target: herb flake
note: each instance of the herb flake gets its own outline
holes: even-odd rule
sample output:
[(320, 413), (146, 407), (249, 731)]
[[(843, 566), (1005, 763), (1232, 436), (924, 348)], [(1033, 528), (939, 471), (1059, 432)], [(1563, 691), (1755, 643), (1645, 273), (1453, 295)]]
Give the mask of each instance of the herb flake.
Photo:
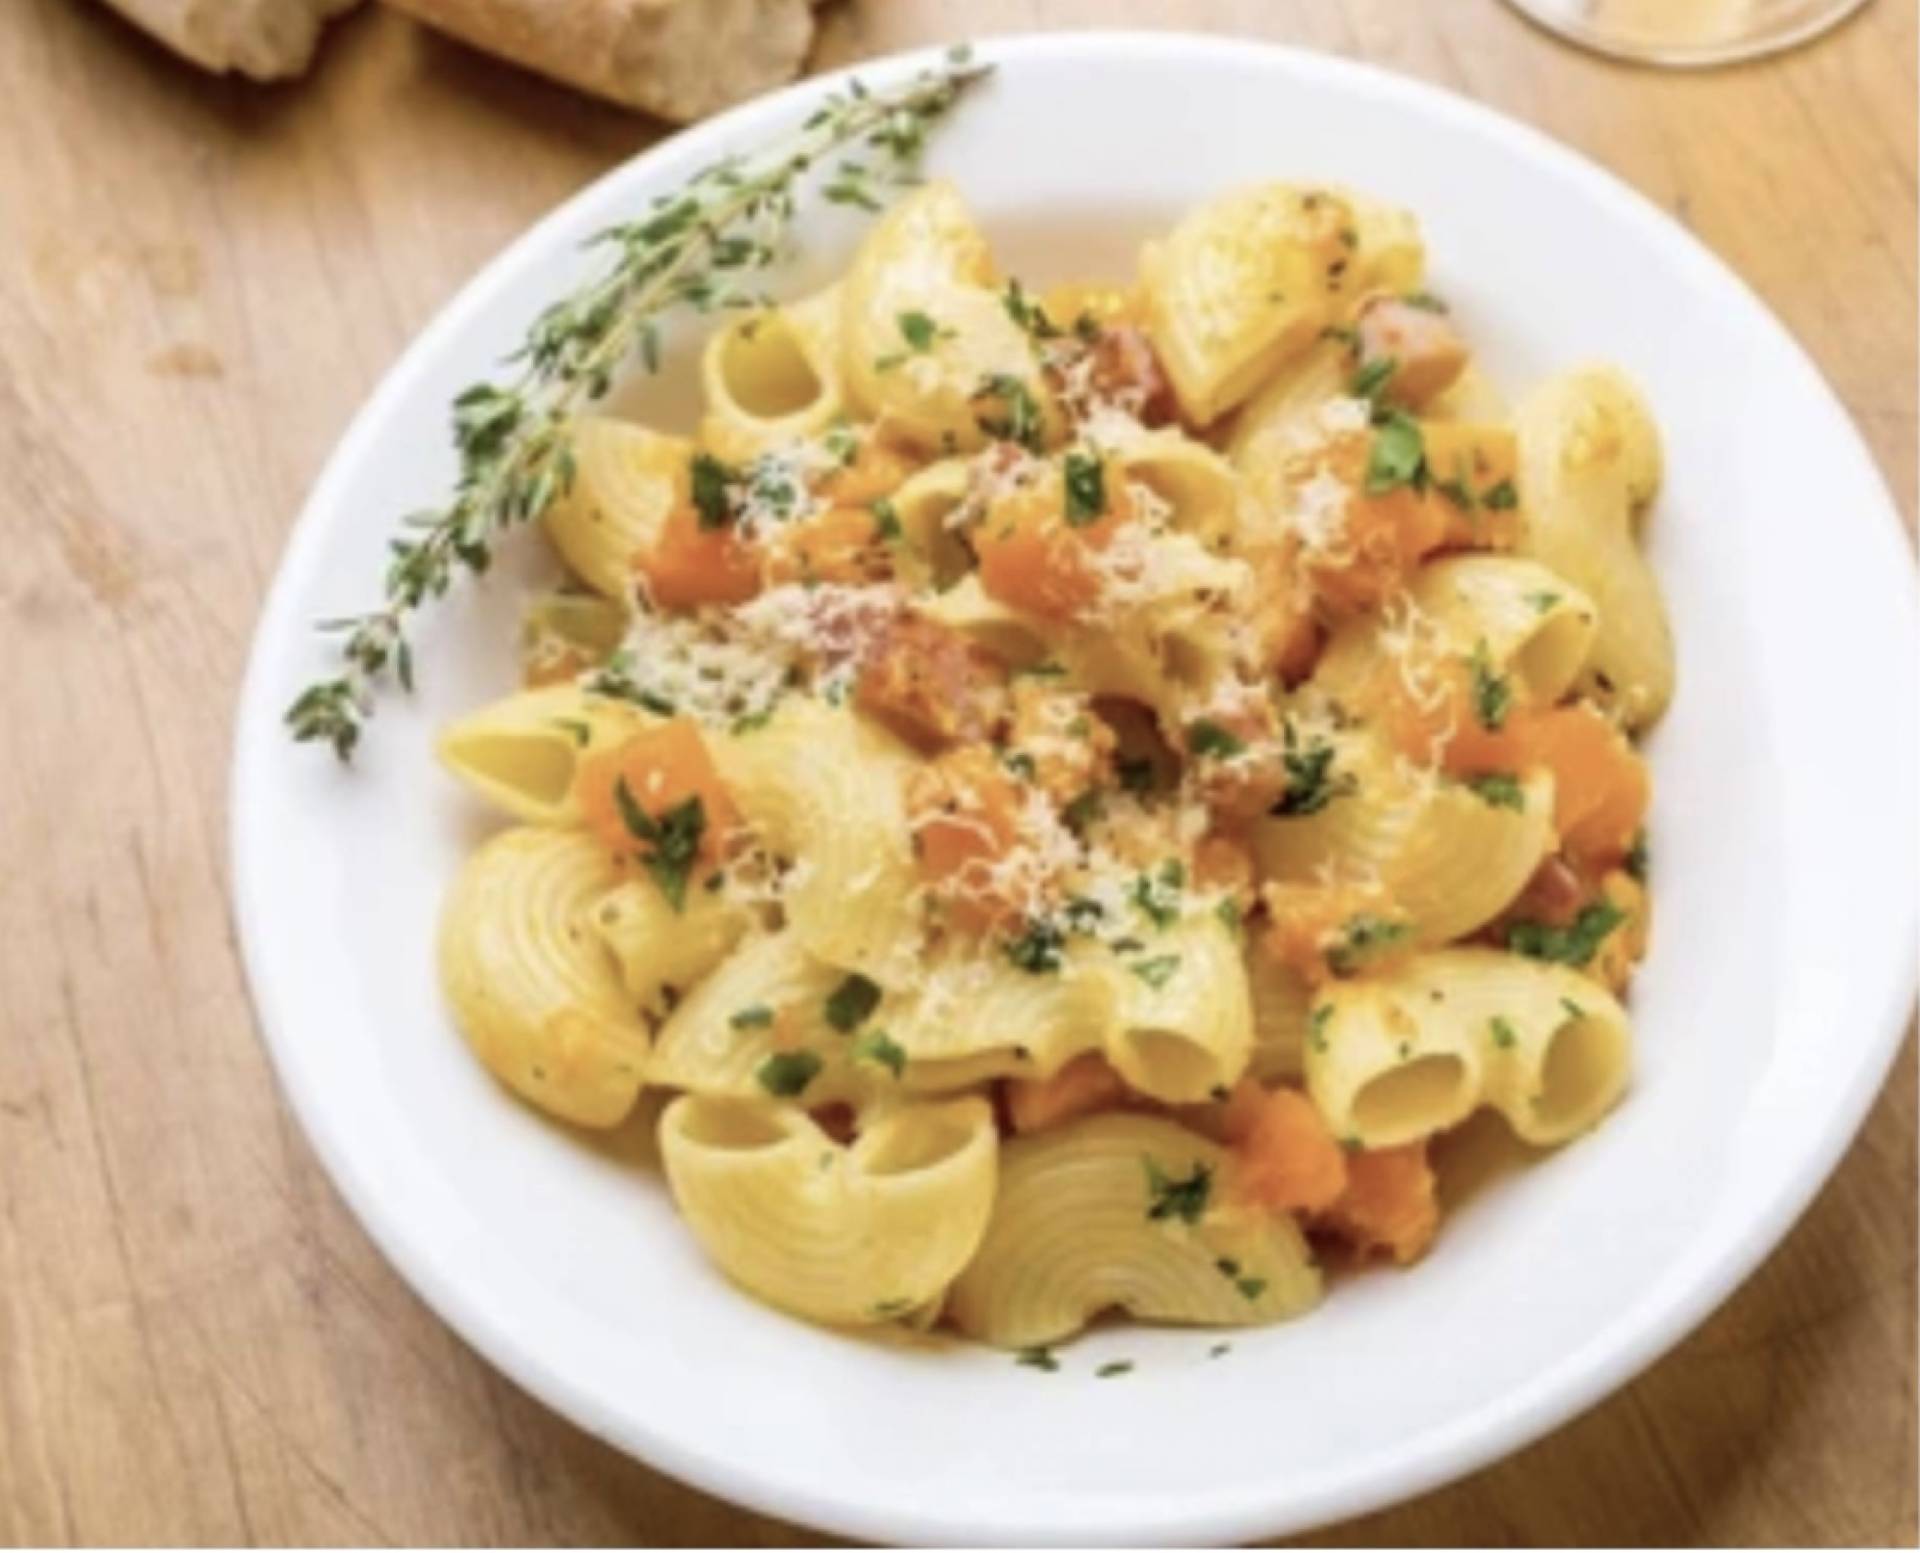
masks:
[(1191, 1225), (1198, 1224), (1206, 1211), (1212, 1188), (1212, 1168), (1203, 1162), (1196, 1161), (1189, 1176), (1174, 1179), (1150, 1156), (1142, 1156), (1148, 1191), (1147, 1220), (1158, 1222), (1176, 1220)]
[(779, 1098), (796, 1098), (804, 1092), (821, 1070), (822, 1060), (816, 1053), (806, 1050), (773, 1053), (756, 1068), (756, 1079), (769, 1094)]
[(825, 999), (824, 1012), (828, 1023), (836, 1030), (844, 1034), (851, 1033), (870, 1017), (881, 1001), (881, 988), (864, 975), (855, 972), (847, 975)]
[(1610, 901), (1599, 900), (1582, 907), (1571, 925), (1559, 926), (1529, 919), (1517, 919), (1508, 923), (1504, 935), (1506, 948), (1529, 957), (1568, 965), (1577, 968), (1587, 966), (1607, 936), (1626, 920), (1626, 913)]

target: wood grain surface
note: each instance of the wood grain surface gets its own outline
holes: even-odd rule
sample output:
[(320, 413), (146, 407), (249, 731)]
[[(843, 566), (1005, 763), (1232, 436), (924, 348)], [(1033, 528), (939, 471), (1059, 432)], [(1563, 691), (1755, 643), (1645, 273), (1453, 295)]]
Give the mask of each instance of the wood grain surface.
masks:
[[(15, 1542), (786, 1543), (810, 1534), (718, 1504), (614, 1453), (530, 1400), (466, 1349), (406, 1289), (344, 1211), (282, 1106), (256, 1036), (227, 918), (225, 839), (230, 714), (258, 603), (302, 497), (351, 413), (407, 339), (476, 267), (539, 212), (657, 136), (658, 127), (576, 98), (368, 8), (334, 31), (308, 81), (274, 90), (205, 80), (82, 0), (7, 0), (0, 19), (0, 614), (10, 659), (0, 689), (0, 1536)], [(1254, 34), (1361, 57), (1467, 92), (1585, 149), (1677, 215), (1743, 272), (1811, 350), (1858, 418), (1912, 523), (1915, 496), (1916, 22), (1913, 0), (1879, 0), (1833, 37), (1788, 58), (1696, 78), (1636, 72), (1574, 53), (1483, 0), (869, 0), (828, 11), (821, 62), (966, 33), (1111, 22)], [(1642, 1379), (1556, 1436), (1454, 1487), (1319, 1536), (1324, 1543), (1913, 1543), (1915, 1539), (1915, 1075), (1911, 1042), (1860, 1141), (1783, 1249), (1701, 1331)]]

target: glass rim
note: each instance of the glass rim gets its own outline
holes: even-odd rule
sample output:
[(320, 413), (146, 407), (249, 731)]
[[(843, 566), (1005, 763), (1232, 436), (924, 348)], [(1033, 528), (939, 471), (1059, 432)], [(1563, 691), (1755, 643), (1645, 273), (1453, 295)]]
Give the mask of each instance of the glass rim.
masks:
[(1844, 22), (1866, 6), (1869, 0), (1834, 0), (1830, 7), (1792, 16), (1784, 22), (1737, 37), (1696, 44), (1651, 44), (1620, 37), (1588, 22), (1572, 11), (1567, 0), (1506, 0), (1521, 16), (1554, 36), (1611, 59), (1678, 69), (1705, 69), (1736, 64), (1795, 48)]

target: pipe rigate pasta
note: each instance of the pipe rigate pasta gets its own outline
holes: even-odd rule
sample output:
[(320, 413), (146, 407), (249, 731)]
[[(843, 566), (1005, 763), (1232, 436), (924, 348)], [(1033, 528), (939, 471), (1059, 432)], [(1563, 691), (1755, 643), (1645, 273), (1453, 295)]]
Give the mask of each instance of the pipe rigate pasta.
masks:
[(1319, 1299), (1320, 1277), (1295, 1224), (1225, 1200), (1226, 1154), (1217, 1145), (1166, 1120), (1107, 1114), (1007, 1144), (993, 1211), (980, 1251), (954, 1284), (948, 1310), (961, 1332), (1000, 1347), (1021, 1348), (1060, 1341), (1110, 1309), (1155, 1322), (1213, 1326), (1255, 1325), (1299, 1314)]
[(665, 436), (629, 422), (593, 414), (578, 421), (573, 437), (574, 468), (570, 487), (545, 511), (544, 528), (557, 551), (580, 579), (611, 600), (630, 601), (636, 587), (636, 558), (657, 540), (672, 509), (687, 500), (691, 444), (684, 439)]
[(1615, 369), (1594, 366), (1549, 380), (1521, 400), (1516, 415), (1527, 504), (1526, 549), (1592, 598), (1599, 616), (1585, 684), (1632, 729), (1657, 721), (1671, 699), (1675, 673), (1673, 637), (1656, 578), (1637, 539), (1637, 522), (1660, 486), (1661, 456), (1658, 427), (1639, 392)]
[(1593, 1125), (1619, 1100), (1629, 1079), (1631, 1041), (1626, 1013), (1607, 989), (1571, 968), (1493, 949), (1465, 948), (1430, 952), (1380, 980), (1329, 988), (1313, 1007), (1307, 1071), (1309, 1090), (1336, 1129), (1372, 1148), (1408, 1142), (1452, 1126), (1483, 1104), (1498, 1111), (1522, 1140), (1544, 1146), (1563, 1143)]
[(750, 313), (725, 324), (710, 337), (702, 357), (702, 381), (710, 409), (701, 424), (701, 441), (722, 459), (742, 461), (822, 432), (847, 411), (843, 389), (840, 288), (835, 286), (793, 304)]
[(589, 927), (589, 914), (612, 882), (610, 862), (593, 841), (576, 831), (525, 827), (504, 830), (473, 855), (457, 878), (442, 911), (438, 952), (441, 984), (456, 1021), (477, 1056), (496, 1077), (540, 1108), (583, 1126), (612, 1126), (630, 1111), (643, 1082), (648, 1050), (647, 1029), (625, 995), (611, 958)]
[(592, 693), (573, 682), (516, 692), (460, 718), (441, 731), (434, 748), (442, 764), (477, 795), (512, 817), (529, 823), (563, 825), (581, 822), (575, 782), (582, 762), (593, 753), (615, 746), (657, 718), (645, 709), (624, 701)]
[(661, 1152), (675, 1200), (697, 1239), (728, 1276), (767, 1302), (817, 1321), (858, 1326), (894, 1320), (937, 1299), (978, 1247), (994, 1199), (997, 1153), (990, 1111), (979, 1099), (899, 1105), (878, 1118), (851, 1147), (840, 1147), (799, 1109), (789, 1106), (687, 1094), (669, 1105), (660, 1121)]
[(1003, 274), (958, 189), (936, 182), (909, 191), (868, 233), (838, 284), (719, 319), (700, 359), (704, 410), (690, 439), (596, 413), (572, 426), (573, 470), (543, 527), (574, 582), (528, 606), (521, 689), (450, 724), (437, 751), (457, 779), (516, 823), (480, 847), (447, 893), (438, 949), (446, 1002), (481, 1062), (531, 1103), (581, 1125), (617, 1125), (645, 1083), (668, 1093), (657, 1127), (667, 1180), (692, 1236), (737, 1288), (804, 1319), (855, 1328), (895, 1322), (1016, 1349), (1062, 1341), (1106, 1314), (1224, 1328), (1293, 1318), (1322, 1296), (1314, 1246), (1413, 1261), (1442, 1219), (1433, 1140), (1490, 1108), (1528, 1145), (1557, 1146), (1595, 1125), (1626, 1093), (1633, 1039), (1621, 996), (1648, 944), (1647, 771), (1631, 740), (1671, 694), (1672, 648), (1636, 521), (1659, 484), (1659, 440), (1639, 396), (1610, 368), (1566, 373), (1509, 410), (1444, 301), (1425, 292), (1426, 246), (1413, 214), (1352, 190), (1275, 182), (1221, 194), (1143, 250), (1138, 286), (1075, 280), (1041, 291)]

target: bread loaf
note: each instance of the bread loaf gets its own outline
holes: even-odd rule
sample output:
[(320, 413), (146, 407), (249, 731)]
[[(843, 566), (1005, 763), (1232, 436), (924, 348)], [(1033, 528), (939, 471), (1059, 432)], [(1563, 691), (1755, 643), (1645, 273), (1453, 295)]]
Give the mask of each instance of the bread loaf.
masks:
[(302, 74), (309, 64), (319, 32), (325, 20), (351, 7), (358, 0), (107, 0), (110, 5), (179, 54), (217, 74), (235, 71), (263, 81)]
[(594, 94), (679, 122), (694, 120), (796, 76), (815, 30), (810, 0), (388, 0), (394, 7), (477, 47)]

